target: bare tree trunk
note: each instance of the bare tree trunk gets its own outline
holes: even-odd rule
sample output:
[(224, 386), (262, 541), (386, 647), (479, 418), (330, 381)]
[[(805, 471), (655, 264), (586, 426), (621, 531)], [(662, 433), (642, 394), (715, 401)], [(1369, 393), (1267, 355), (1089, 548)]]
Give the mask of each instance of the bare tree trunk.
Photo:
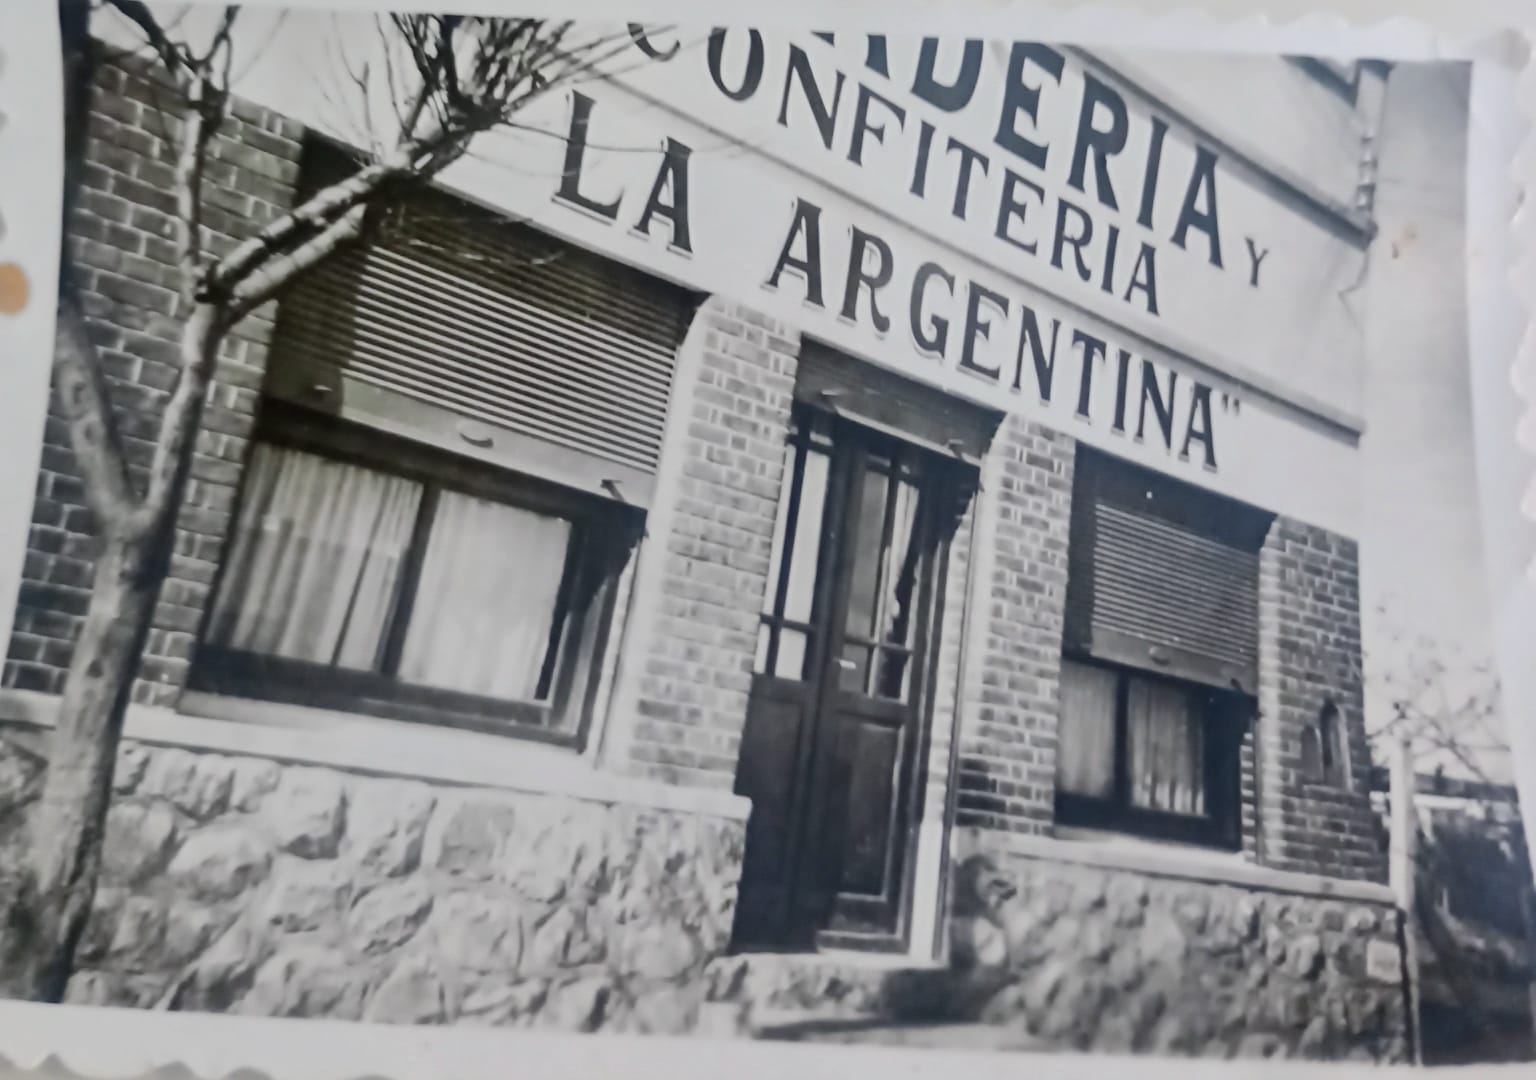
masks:
[[(6, 929), (5, 988), (12, 995), (56, 1003), (63, 998), (96, 891), (117, 751), (134, 680), (173, 548), (175, 522), (190, 471), (192, 448), (222, 334), (220, 312), (211, 305), (199, 304), (182, 330), (182, 378), (167, 409), (176, 413), (175, 430), (162, 433), (155, 470), (166, 470), (153, 487), (158, 497), (151, 505), (129, 503), (110, 511), (109, 519), (98, 523), (102, 536), (89, 607), (76, 641), (57, 716), (44, 791), (31, 823), (30, 862), (24, 869)], [(77, 455), (104, 453), (104, 448), (85, 433), (74, 433)], [(61, 325), (61, 351), (67, 351), (82, 326)]]
[(27, 868), (23, 894), (29, 901), (31, 926), (11, 959), (30, 999), (61, 1001), (72, 969), (74, 954), (93, 904), (119, 738), (139, 657), (155, 607), (169, 530), (159, 528), (106, 539), (97, 562), (91, 603), (77, 639), (59, 710), (43, 795), (32, 820), (31, 865)]

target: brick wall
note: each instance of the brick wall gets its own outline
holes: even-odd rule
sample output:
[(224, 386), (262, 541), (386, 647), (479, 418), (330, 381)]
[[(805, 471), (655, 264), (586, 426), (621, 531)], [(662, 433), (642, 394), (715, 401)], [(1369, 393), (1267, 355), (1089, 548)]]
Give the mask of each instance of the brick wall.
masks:
[(732, 785), (745, 716), (783, 471), (783, 455), (799, 348), (798, 337), (781, 323), (716, 297), (699, 311), (702, 356), (695, 385), (689, 388), (686, 437), (679, 460), (662, 464), (678, 471), (677, 499), (664, 533), (651, 539), (664, 545), (665, 557), (659, 604), (650, 626), (637, 626), (631, 642), (644, 650), (628, 753), (635, 771), (672, 782), (724, 788)]
[[(178, 336), (185, 309), (180, 299), (173, 230), (176, 119), (173, 95), (130, 61), (103, 66), (97, 79), (81, 198), (66, 241), (76, 263), (90, 329), (102, 355), (131, 466), (140, 480), (149, 463), (160, 416), (178, 371)], [(272, 325), (270, 305), (246, 318), (224, 343), (201, 431), (185, 506), (180, 515), (173, 564), (158, 605), (134, 697), (139, 702), (167, 703), (180, 691), (229, 517), (258, 397)], [(16, 617), (3, 674), (4, 687), (59, 692), (81, 620), (87, 607), (94, 564), (95, 528), (55, 398), (46, 423), (42, 460)], [(274, 114), (235, 101), (230, 118), (211, 146), (205, 216), (215, 251), (223, 251), (288, 207), (298, 172), (301, 127)]]
[[(1260, 667), (1258, 771), (1259, 827), (1263, 862), (1279, 868), (1361, 879), (1385, 880), (1385, 857), (1380, 849), (1369, 800), (1370, 758), (1364, 730), (1359, 607), (1358, 549), (1355, 541), (1281, 516), (1272, 525), (1260, 558)], [(1348, 766), (1342, 783), (1324, 783), (1309, 778), (1301, 769), (1301, 735), (1330, 700), (1338, 707), (1347, 745)]]
[(988, 604), (986, 632), (974, 645), (980, 679), (967, 687), (961, 722), (957, 823), (1017, 832), (1049, 832), (1053, 817), (1056, 733), (1075, 442), (1071, 437), (1013, 415), (1001, 427), (990, 452), (996, 463), (983, 478), (983, 485), (995, 485), (996, 513), (996, 535), (979, 540), (993, 545), (991, 581), (978, 583), (976, 602)]

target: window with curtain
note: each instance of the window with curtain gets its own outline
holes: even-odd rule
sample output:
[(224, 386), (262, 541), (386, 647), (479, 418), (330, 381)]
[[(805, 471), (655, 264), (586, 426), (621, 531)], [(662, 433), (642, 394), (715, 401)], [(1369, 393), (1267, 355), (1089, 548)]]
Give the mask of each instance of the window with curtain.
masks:
[(336, 447), (299, 440), (265, 440), (254, 447), (214, 600), (207, 617), (192, 679), (198, 689), (408, 719), (522, 733), (554, 741), (579, 742), (626, 530), (597, 504), (519, 478), (458, 467), (437, 472), (400, 446), (384, 444), (370, 457), (354, 444)]
[(1062, 664), (1057, 749), (1056, 820), (1062, 824), (1096, 827), (1218, 846), (1237, 845), (1237, 750), (1242, 734), (1241, 702), (1209, 688), (1106, 664), (1065, 657)]
[(1241, 822), (1241, 746), (1255, 715), (1259, 644), (1258, 629), (1260, 551), (1273, 519), (1271, 514), (1087, 447), (1078, 446), (1074, 471), (1060, 687), (1055, 818), (1060, 823), (1224, 847), (1239, 846)]

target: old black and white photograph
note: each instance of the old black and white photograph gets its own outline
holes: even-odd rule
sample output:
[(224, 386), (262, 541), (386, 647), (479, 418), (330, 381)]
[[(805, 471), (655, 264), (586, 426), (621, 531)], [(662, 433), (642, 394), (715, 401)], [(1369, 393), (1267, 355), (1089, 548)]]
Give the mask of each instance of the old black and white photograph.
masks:
[[(936, 14), (922, 32), (793, 29), (733, 6), (702, 22), (101, 0), (36, 0), (59, 51), (57, 304), (49, 346), (8, 365), (1, 451), (17, 498), (0, 501), (0, 1017), (0, 1060), (22, 1066), (33, 1015), (145, 1014), (237, 1017), (274, 1042), (318, 1021), (500, 1032), (587, 1034), (852, 1047), (1421, 1065), (1536, 1061), (1536, 894), (1510, 732), (1531, 722), (1503, 694), (1474, 408), (1468, 227), (1473, 61), (1115, 44), (976, 35)], [(0, 331), (41, 284), (6, 263)]]

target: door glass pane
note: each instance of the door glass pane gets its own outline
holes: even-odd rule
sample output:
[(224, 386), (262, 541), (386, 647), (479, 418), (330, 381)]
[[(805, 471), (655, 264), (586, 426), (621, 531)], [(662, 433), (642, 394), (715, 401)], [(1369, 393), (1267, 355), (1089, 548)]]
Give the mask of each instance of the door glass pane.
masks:
[(845, 690), (861, 693), (866, 693), (868, 689), (870, 647), (849, 642), (844, 645), (838, 666), (838, 686)]
[(526, 701), (547, 700), (552, 689), (550, 676), (564, 628), (565, 612), (558, 610), (573, 529), (569, 520), (451, 492), (443, 492), (433, 524), (400, 665), (400, 676), (406, 681), (480, 695)]
[(1131, 677), (1127, 696), (1127, 726), (1132, 805), (1148, 809), (1197, 816), (1205, 814), (1204, 724), (1195, 709), (1191, 693), (1179, 686)]
[(207, 638), (214, 645), (349, 669), (372, 670), (378, 667), (384, 631), (394, 606), (402, 560), (412, 532), (422, 490), (413, 482), (307, 453), (258, 444), (249, 466), (246, 495), (233, 532), (221, 590), (211, 613)]
[[(800, 449), (794, 442), (788, 442), (785, 447), (780, 495), (778, 501), (767, 581), (762, 611), (766, 615), (774, 615), (781, 574), (785, 544), (787, 539), (792, 487), (795, 475), (799, 467)], [(766, 647), (760, 654), (759, 671), (763, 670), (762, 664), (766, 662)]]
[(766, 622), (759, 626), (758, 640), (755, 658), (754, 671), (758, 673), (767, 673), (769, 646), (773, 633), (772, 627)]
[(879, 652), (879, 664), (874, 687), (875, 696), (895, 700), (906, 700), (909, 679), (908, 675), (911, 657), (909, 653), (901, 649), (881, 648)]
[(1115, 722), (1117, 675), (1113, 671), (1064, 659), (1062, 663), (1060, 688), (1061, 696), (1057, 759), (1057, 786), (1059, 790), (1076, 795), (1107, 799), (1113, 796), (1115, 763)]
[(879, 639), (888, 644), (910, 645), (916, 605), (918, 601), (918, 574), (923, 552), (917, 536), (919, 495), (917, 486), (910, 479), (902, 479), (896, 484), (890, 544), (887, 552), (880, 609)]
[(799, 680), (804, 678), (807, 637), (804, 632), (789, 628), (785, 628), (780, 631), (778, 655), (772, 674), (780, 678)]
[(829, 469), (827, 455), (816, 448), (808, 448), (805, 456), (802, 486), (783, 617), (798, 622), (810, 622), (815, 586), (820, 557), (821, 537)]
[(882, 563), (886, 504), (889, 485), (888, 476), (874, 468), (867, 468), (862, 474), (862, 486), (858, 494), (858, 514), (849, 569), (849, 592), (846, 628), (849, 635), (864, 639), (874, 639), (875, 620)]

